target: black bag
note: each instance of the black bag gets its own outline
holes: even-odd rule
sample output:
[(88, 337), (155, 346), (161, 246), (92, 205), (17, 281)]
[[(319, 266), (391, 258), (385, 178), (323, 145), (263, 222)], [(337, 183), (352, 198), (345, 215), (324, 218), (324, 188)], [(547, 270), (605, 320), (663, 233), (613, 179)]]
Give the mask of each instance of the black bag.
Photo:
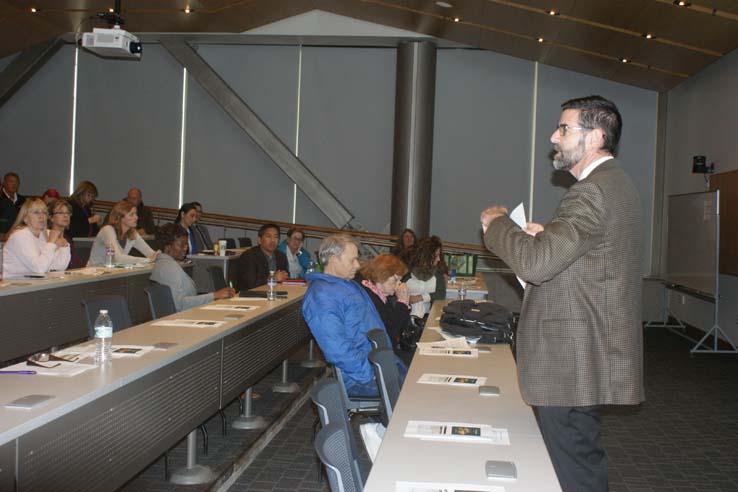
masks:
[(425, 322), (425, 319), (414, 316), (411, 316), (407, 327), (404, 329), (400, 335), (399, 345), (402, 350), (408, 352), (414, 352), (423, 330)]
[(487, 344), (500, 343), (513, 343), (513, 316), (512, 312), (500, 305), (492, 302), (483, 302), (477, 303), (471, 300), (449, 302), (443, 309), (443, 314), (440, 321), (441, 329), (453, 335), (468, 337), (481, 337), (478, 342)]

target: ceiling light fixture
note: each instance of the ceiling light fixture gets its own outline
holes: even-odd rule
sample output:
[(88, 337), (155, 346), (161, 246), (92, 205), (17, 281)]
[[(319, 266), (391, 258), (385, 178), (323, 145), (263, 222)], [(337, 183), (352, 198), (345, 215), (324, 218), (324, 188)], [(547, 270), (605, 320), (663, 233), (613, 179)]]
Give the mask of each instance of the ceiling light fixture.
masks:
[(542, 37), (538, 37), (537, 40), (538, 43), (542, 43), (544, 42), (544, 38)]
[(37, 13), (40, 11), (35, 7), (31, 7), (30, 10), (31, 13)]
[(690, 2), (683, 0), (674, 0), (673, 3), (674, 5), (682, 7), (689, 7), (691, 6), (691, 2)]
[(545, 11), (548, 15), (553, 16), (557, 16), (560, 14), (557, 11), (553, 10), (547, 10)]
[(630, 60), (626, 58), (620, 58), (620, 61), (623, 63), (628, 63)]
[(461, 19), (460, 17), (455, 17), (454, 16), (453, 21), (458, 23), (459, 21), (460, 23)]
[(447, 2), (443, 1), (436, 1), (435, 4), (440, 7), (445, 8), (452, 8), (453, 6), (453, 5)]
[(184, 9), (184, 13), (188, 14), (194, 12), (189, 8), (191, 7), (187, 7)]
[(654, 39), (655, 36), (653, 34), (649, 33), (646, 33), (642, 34), (642, 37), (649, 40)]
[(108, 8), (108, 12), (110, 13), (114, 13), (114, 11), (115, 13), (114, 8)]

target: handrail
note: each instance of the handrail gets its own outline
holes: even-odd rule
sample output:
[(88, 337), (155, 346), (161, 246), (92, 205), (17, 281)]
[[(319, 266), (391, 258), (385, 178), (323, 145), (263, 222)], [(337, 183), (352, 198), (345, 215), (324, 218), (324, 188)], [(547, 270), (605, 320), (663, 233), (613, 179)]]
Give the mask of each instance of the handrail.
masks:
[[(321, 238), (338, 233), (348, 233), (357, 238), (364, 244), (386, 248), (391, 248), (395, 243), (398, 236), (385, 234), (354, 230), (344, 230), (326, 227), (302, 224), (297, 224), (252, 218), (248, 218), (212, 213), (203, 213), (200, 223), (206, 225), (223, 227), (224, 231), (228, 229), (233, 229), (251, 231), (256, 231), (264, 224), (273, 223), (286, 230), (291, 227), (297, 227), (304, 231), (306, 237)], [(477, 255), (481, 259), (501, 263), (500, 270), (505, 270), (506, 268), (499, 258), (482, 246), (462, 243), (448, 242), (444, 240), (443, 245), (444, 251), (450, 253), (461, 253)], [(174, 221), (178, 213), (177, 209), (148, 206), (158, 223), (161, 222)], [(96, 201), (94, 206), (96, 210), (108, 212), (116, 202), (102, 201)]]

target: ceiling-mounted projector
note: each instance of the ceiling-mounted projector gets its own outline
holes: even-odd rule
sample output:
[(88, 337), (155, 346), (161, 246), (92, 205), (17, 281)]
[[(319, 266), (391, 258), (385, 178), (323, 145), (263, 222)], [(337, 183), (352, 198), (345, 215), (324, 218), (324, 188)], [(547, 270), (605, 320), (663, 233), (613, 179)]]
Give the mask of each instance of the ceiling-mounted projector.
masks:
[(82, 37), (82, 47), (102, 57), (109, 58), (127, 58), (140, 59), (142, 55), (142, 46), (137, 37), (116, 25), (112, 28), (94, 28), (92, 33), (84, 33)]

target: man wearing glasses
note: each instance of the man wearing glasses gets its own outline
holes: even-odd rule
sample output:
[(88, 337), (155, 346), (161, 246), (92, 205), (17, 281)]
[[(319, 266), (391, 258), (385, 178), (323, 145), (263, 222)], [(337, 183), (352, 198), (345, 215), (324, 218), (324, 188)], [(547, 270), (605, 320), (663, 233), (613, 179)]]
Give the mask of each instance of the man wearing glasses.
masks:
[(571, 173), (578, 181), (567, 190), (550, 222), (544, 225), (531, 224), (523, 231), (507, 216), (507, 209), (498, 205), (484, 210), (481, 215), (485, 245), (502, 259), (520, 277), (527, 282), (516, 339), (519, 383), (525, 400), (535, 408), (542, 434), (563, 491), (608, 491), (607, 458), (600, 442), (600, 405), (634, 405), (644, 401), (641, 314), (641, 294), (642, 214), (639, 196), (631, 180), (614, 159), (621, 134), (622, 119), (615, 105), (602, 97), (590, 96), (564, 102), (559, 123), (550, 138), (553, 148), (553, 168)]
[(287, 232), (287, 237), (279, 243), (277, 249), (286, 255), (288, 262), (289, 277), (293, 279), (302, 279), (310, 266), (311, 258), (309, 253), (304, 247), (304, 233), (301, 229), (295, 228), (290, 228)]

